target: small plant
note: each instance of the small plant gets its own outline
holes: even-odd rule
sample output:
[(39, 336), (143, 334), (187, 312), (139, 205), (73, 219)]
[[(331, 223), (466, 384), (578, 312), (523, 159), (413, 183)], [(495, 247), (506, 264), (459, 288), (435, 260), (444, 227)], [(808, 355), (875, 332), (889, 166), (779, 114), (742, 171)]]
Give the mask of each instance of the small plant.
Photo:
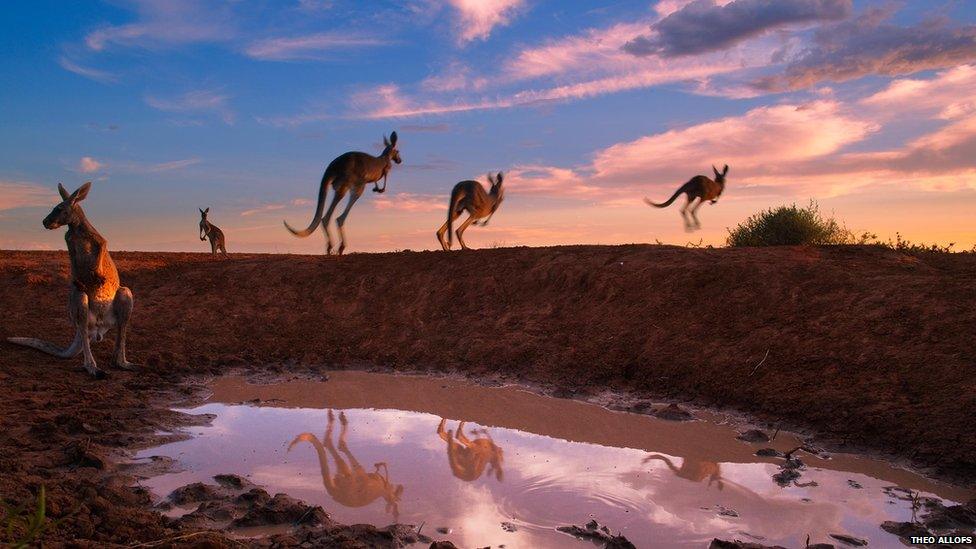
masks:
[(36, 506), (33, 512), (28, 512), (28, 501), (16, 507), (0, 502), (4, 511), (4, 525), (5, 537), (8, 542), (8, 547), (15, 549), (22, 549), (30, 546), (49, 528), (55, 525), (60, 521), (48, 522), (46, 518), (46, 494), (44, 486), (41, 486), (38, 493)]
[(731, 247), (792, 245), (826, 245), (849, 244), (861, 241), (865, 242), (874, 235), (865, 234), (857, 240), (852, 233), (831, 217), (825, 217), (819, 212), (819, 207), (815, 201), (811, 201), (808, 207), (800, 207), (795, 204), (766, 210), (752, 216), (728, 232), (727, 244)]

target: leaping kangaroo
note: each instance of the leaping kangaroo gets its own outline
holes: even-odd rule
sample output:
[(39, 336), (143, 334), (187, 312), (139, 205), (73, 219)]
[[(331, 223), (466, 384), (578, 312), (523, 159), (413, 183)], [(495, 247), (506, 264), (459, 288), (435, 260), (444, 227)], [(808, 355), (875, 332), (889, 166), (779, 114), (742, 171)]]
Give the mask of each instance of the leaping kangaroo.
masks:
[[(685, 228), (689, 231), (701, 228), (696, 212), (703, 202), (709, 201), (714, 205), (725, 188), (725, 179), (729, 169), (728, 165), (725, 165), (721, 173), (712, 165), (715, 176), (715, 181), (705, 176), (697, 175), (681, 186), (665, 203), (655, 203), (645, 197), (644, 201), (649, 205), (660, 208), (668, 207), (682, 194), (687, 194), (687, 201), (680, 211), (685, 224)], [(691, 205), (690, 214), (691, 220), (687, 215)], [(691, 204), (697, 199), (699, 201), (693, 206)]]
[(79, 203), (86, 198), (92, 183), (88, 182), (70, 194), (59, 182), (58, 189), (63, 201), (57, 205), (43, 221), (43, 226), (51, 231), (67, 224), (68, 228), (65, 236), (71, 267), (71, 285), (68, 304), (69, 318), (76, 328), (74, 339), (68, 348), (62, 349), (49, 342), (37, 338), (9, 337), (9, 342), (37, 349), (60, 358), (72, 358), (82, 353), (84, 357), (84, 369), (96, 378), (102, 378), (105, 374), (96, 364), (90, 349), (90, 340), (101, 341), (108, 330), (116, 328), (116, 344), (113, 365), (123, 369), (132, 369), (135, 365), (125, 360), (126, 331), (133, 307), (133, 295), (129, 288), (120, 285), (117, 269), (108, 252), (106, 239), (99, 234), (87, 219)]
[(442, 418), (437, 430), (439, 437), (447, 443), (448, 458), (450, 467), (455, 477), (465, 481), (474, 481), (481, 477), (487, 464), (490, 470), (500, 482), (503, 478), (502, 464), (503, 460), (503, 450), (496, 445), (486, 429), (480, 431), (484, 436), (470, 440), (464, 433), (464, 421), (460, 422), (456, 431), (445, 430), (446, 419)]
[(678, 477), (694, 482), (700, 482), (707, 479), (709, 488), (715, 482), (719, 490), (724, 489), (724, 480), (721, 475), (720, 465), (716, 462), (701, 460), (690, 458), (684, 458), (680, 468), (675, 466), (673, 462), (666, 456), (658, 454), (651, 454), (644, 458), (643, 463), (647, 463), (653, 460), (660, 460)]
[[(321, 180), (316, 211), (310, 224), (305, 230), (296, 230), (285, 221), (286, 228), (295, 236), (308, 237), (321, 222), (327, 241), (327, 254), (332, 254), (333, 242), (328, 227), (332, 215), (340, 200), (351, 191), (349, 200), (344, 210), (336, 220), (341, 240), (338, 250), (338, 255), (342, 254), (346, 246), (346, 239), (343, 228), (350, 210), (362, 194), (367, 183), (374, 183), (373, 192), (382, 193), (386, 191), (386, 178), (392, 166), (391, 161), (398, 164), (402, 162), (397, 146), (398, 137), (395, 130), (388, 139), (384, 136), (385, 149), (378, 158), (363, 152), (347, 152), (334, 159), (327, 167)], [(334, 189), (333, 199), (326, 213), (322, 216), (329, 185)], [(380, 179), (385, 180), (382, 189), (377, 184)]]
[(222, 253), (224, 258), (228, 257), (225, 245), (225, 237), (223, 232), (219, 228), (208, 221), (207, 217), (210, 207), (204, 209), (200, 209), (201, 217), (200, 226), (200, 240), (203, 241), (207, 238), (209, 238), (212, 250), (212, 254), (215, 258), (219, 249)]
[[(480, 225), (485, 226), (497, 210), (504, 198), (503, 179), (503, 173), (499, 172), (494, 178), (490, 172), (487, 178), (491, 186), (487, 193), (480, 182), (472, 180), (461, 181), (454, 186), (450, 199), (447, 220), (436, 233), (438, 239), (444, 250), (450, 250), (453, 243), (452, 230), (454, 220), (467, 210), (469, 216), (457, 230), (457, 236), (462, 249), (469, 249), (463, 240), (463, 233), (473, 221), (477, 226), (477, 220), (484, 219)], [(448, 240), (443, 239), (446, 231), (448, 235)]]
[[(338, 452), (332, 441), (334, 418), (333, 410), (329, 410), (326, 431), (321, 441), (311, 433), (304, 433), (297, 436), (289, 446), (288, 451), (300, 442), (310, 442), (318, 456), (324, 488), (337, 503), (349, 507), (364, 507), (382, 496), (386, 503), (385, 511), (393, 515), (394, 522), (398, 521), (398, 505), (403, 492), (403, 484), (393, 485), (389, 480), (389, 472), (385, 462), (374, 463), (374, 472), (367, 473), (348, 448), (346, 441), (348, 421), (344, 413), (340, 412), (340, 420), (341, 426), (338, 441)], [(333, 458), (338, 470), (335, 475), (330, 474), (329, 455)], [(346, 454), (349, 464), (341, 457), (340, 452)], [(383, 476), (379, 473), (381, 467), (384, 472)]]

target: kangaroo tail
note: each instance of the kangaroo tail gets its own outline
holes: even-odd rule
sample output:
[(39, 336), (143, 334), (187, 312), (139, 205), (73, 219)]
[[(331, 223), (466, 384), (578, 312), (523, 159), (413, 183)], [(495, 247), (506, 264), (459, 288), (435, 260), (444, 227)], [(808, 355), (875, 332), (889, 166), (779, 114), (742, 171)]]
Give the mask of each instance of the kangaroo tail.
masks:
[(677, 190), (674, 193), (668, 200), (662, 203), (656, 203), (652, 201), (645, 197), (644, 200), (648, 205), (660, 208), (664, 208), (670, 206), (680, 195), (688, 191), (689, 182), (684, 184)]
[(78, 355), (82, 349), (82, 342), (80, 334), (76, 334), (74, 340), (67, 348), (63, 349), (49, 342), (37, 338), (15, 337), (9, 337), (8, 341), (12, 343), (36, 349), (59, 358), (70, 358)]
[(315, 213), (311, 222), (307, 228), (303, 230), (297, 230), (293, 228), (284, 220), (285, 227), (294, 235), (298, 237), (307, 237), (316, 229), (321, 221), (328, 189), (334, 179), (327, 170), (322, 179), (320, 185), (320, 189)]
[(450, 199), (449, 208), (447, 215), (448, 235), (448, 240), (449, 246), (453, 246), (453, 222), (455, 209), (460, 198), (461, 191), (459, 187), (455, 187), (452, 191)]

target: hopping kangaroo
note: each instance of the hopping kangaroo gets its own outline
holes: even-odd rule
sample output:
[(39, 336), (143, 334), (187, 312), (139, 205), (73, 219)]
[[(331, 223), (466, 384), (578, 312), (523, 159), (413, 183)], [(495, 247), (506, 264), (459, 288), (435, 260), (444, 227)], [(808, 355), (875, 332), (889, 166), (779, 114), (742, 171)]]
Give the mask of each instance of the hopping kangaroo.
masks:
[(715, 462), (690, 458), (684, 458), (680, 467), (676, 467), (672, 461), (667, 457), (659, 454), (649, 454), (642, 462), (647, 463), (653, 460), (660, 460), (678, 477), (694, 482), (700, 482), (707, 479), (709, 488), (715, 482), (719, 490), (723, 489), (724, 485), (719, 464)]
[[(684, 221), (686, 230), (690, 231), (701, 226), (696, 214), (697, 210), (705, 201), (709, 201), (714, 205), (724, 190), (726, 175), (729, 169), (728, 165), (725, 165), (721, 173), (712, 165), (715, 176), (715, 181), (705, 176), (697, 175), (681, 186), (665, 203), (655, 203), (645, 197), (644, 201), (649, 205), (660, 208), (668, 207), (682, 194), (686, 194), (687, 202), (681, 209), (681, 214)], [(691, 206), (697, 198), (698, 202)], [(688, 215), (690, 206), (690, 220)]]
[(116, 331), (116, 344), (113, 364), (118, 368), (131, 369), (134, 365), (125, 359), (126, 330), (133, 307), (133, 293), (126, 287), (120, 286), (119, 276), (115, 265), (108, 252), (106, 239), (99, 234), (87, 219), (79, 203), (87, 197), (92, 183), (88, 182), (70, 194), (59, 182), (58, 189), (63, 201), (55, 207), (43, 221), (43, 226), (51, 231), (67, 224), (68, 228), (65, 238), (71, 264), (71, 286), (68, 304), (69, 317), (76, 330), (73, 342), (64, 350), (44, 340), (33, 338), (8, 338), (9, 342), (34, 348), (60, 358), (71, 358), (83, 353), (85, 369), (96, 378), (104, 377), (104, 372), (98, 368), (91, 352), (90, 341), (101, 341), (108, 330), (114, 327)]
[(203, 241), (209, 237), (212, 250), (212, 254), (215, 258), (219, 249), (226, 259), (227, 253), (225, 245), (225, 238), (224, 234), (219, 228), (208, 221), (207, 217), (210, 207), (206, 209), (200, 209), (201, 217), (200, 226), (200, 240)]
[[(403, 485), (390, 484), (388, 468), (385, 462), (374, 463), (374, 472), (367, 473), (350, 451), (346, 443), (348, 422), (344, 413), (340, 412), (340, 420), (341, 426), (338, 441), (338, 452), (332, 440), (334, 421), (333, 411), (329, 410), (326, 430), (322, 441), (310, 433), (304, 433), (295, 438), (289, 446), (289, 451), (300, 442), (309, 442), (315, 449), (319, 460), (324, 488), (337, 503), (349, 507), (364, 507), (382, 496), (386, 503), (385, 512), (392, 513), (395, 523), (398, 519), (398, 505), (403, 492)], [(335, 475), (330, 474), (329, 455), (335, 460), (337, 471)], [(349, 464), (341, 457), (340, 452), (346, 454)], [(379, 472), (381, 467), (384, 472), (383, 476)]]
[[(491, 186), (490, 191), (486, 192), (481, 183), (471, 180), (461, 181), (454, 186), (450, 198), (447, 220), (436, 232), (437, 238), (445, 251), (450, 250), (453, 243), (452, 232), (454, 220), (467, 210), (469, 216), (457, 230), (457, 236), (462, 249), (469, 249), (463, 240), (463, 233), (473, 221), (477, 226), (477, 220), (484, 219), (481, 224), (485, 227), (504, 199), (503, 180), (503, 175), (500, 171), (495, 178), (489, 172), (488, 179)], [(446, 231), (448, 235), (448, 240), (443, 239)]]
[(461, 421), (457, 427), (457, 431), (445, 430), (446, 419), (442, 418), (436, 432), (447, 444), (448, 458), (450, 467), (455, 477), (465, 481), (474, 481), (481, 477), (486, 465), (490, 465), (490, 470), (500, 482), (503, 478), (502, 464), (503, 458), (503, 451), (493, 441), (485, 428), (481, 432), (484, 436), (469, 440), (463, 432), (465, 422)]
[[(327, 254), (332, 254), (333, 242), (328, 226), (335, 208), (347, 193), (351, 193), (344, 210), (336, 220), (341, 240), (337, 254), (342, 254), (346, 246), (346, 239), (344, 231), (344, 224), (351, 209), (362, 194), (367, 183), (374, 183), (373, 192), (382, 193), (386, 191), (386, 178), (392, 166), (391, 161), (398, 164), (402, 162), (397, 146), (398, 136), (394, 131), (388, 140), (384, 135), (385, 148), (378, 158), (364, 152), (347, 152), (334, 159), (327, 167), (321, 180), (316, 211), (310, 224), (305, 230), (296, 230), (284, 222), (286, 228), (294, 235), (300, 237), (307, 237), (313, 232), (320, 222), (327, 241)], [(323, 218), (323, 211), (329, 185), (334, 189), (333, 199)], [(377, 184), (380, 179), (385, 180), (382, 189)]]

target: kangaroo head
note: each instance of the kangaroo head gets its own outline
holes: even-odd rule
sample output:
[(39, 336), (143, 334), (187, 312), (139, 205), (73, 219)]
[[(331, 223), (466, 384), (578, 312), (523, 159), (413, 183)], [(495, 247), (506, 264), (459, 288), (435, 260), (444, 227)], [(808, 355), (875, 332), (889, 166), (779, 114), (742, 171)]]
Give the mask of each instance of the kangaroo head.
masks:
[(200, 239), (204, 241), (207, 230), (207, 215), (209, 212), (209, 207), (206, 209), (200, 209), (201, 216), (200, 227)]
[(497, 176), (493, 177), (491, 173), (488, 174), (488, 179), (491, 185), (490, 193), (496, 196), (496, 206), (502, 202), (504, 197), (503, 180), (503, 173), (498, 171)]
[(398, 137), (395, 131), (391, 133), (389, 140), (384, 134), (384, 142), (385, 148), (381, 156), (389, 156), (395, 163), (400, 164), (402, 161), (397, 147)]
[(715, 181), (723, 185), (724, 186), (726, 175), (729, 169), (728, 165), (724, 165), (722, 172), (720, 172), (713, 166), (713, 171), (715, 175)]
[(92, 182), (88, 181), (72, 193), (68, 193), (61, 183), (58, 184), (58, 189), (63, 201), (52, 209), (49, 215), (44, 218), (43, 223), (44, 227), (51, 230), (56, 229), (62, 226), (75, 224), (84, 219), (84, 214), (79, 203), (86, 198), (90, 190)]

